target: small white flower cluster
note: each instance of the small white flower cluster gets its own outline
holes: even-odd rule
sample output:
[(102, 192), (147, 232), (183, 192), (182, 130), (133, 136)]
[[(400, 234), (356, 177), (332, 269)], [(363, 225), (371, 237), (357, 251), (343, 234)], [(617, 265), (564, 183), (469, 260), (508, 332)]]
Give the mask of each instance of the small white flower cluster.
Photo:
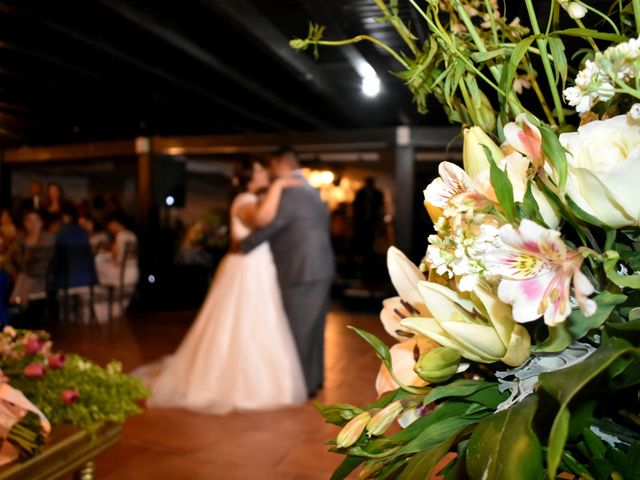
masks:
[(499, 249), (502, 245), (499, 236), (499, 223), (495, 217), (485, 214), (470, 214), (462, 216), (459, 221), (451, 222), (452, 218), (441, 217), (434, 227), (439, 235), (431, 235), (425, 261), (441, 276), (459, 277), (459, 287), (461, 291), (471, 291), (476, 285), (480, 277), (487, 274), (484, 259), (488, 252)]
[[(575, 108), (578, 113), (583, 113), (588, 111), (600, 101), (606, 102), (612, 98), (615, 93), (615, 85), (628, 82), (639, 77), (640, 73), (640, 37), (608, 48), (603, 52), (596, 53), (594, 60), (586, 60), (584, 68), (576, 75), (575, 86), (564, 89), (564, 96), (568, 103)], [(635, 114), (640, 116), (640, 112), (636, 111)]]

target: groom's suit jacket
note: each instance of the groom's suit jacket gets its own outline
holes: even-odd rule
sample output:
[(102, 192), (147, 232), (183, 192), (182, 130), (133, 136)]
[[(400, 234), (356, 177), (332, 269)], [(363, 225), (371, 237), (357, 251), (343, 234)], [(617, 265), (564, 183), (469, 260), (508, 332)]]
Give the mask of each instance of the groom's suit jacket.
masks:
[(240, 243), (240, 248), (245, 254), (265, 241), (269, 241), (278, 273), (280, 285), (283, 289), (297, 284), (331, 279), (334, 274), (334, 258), (330, 240), (329, 223), (329, 212), (318, 192), (305, 181), (300, 187), (283, 189), (277, 215), (271, 224), (254, 232)]

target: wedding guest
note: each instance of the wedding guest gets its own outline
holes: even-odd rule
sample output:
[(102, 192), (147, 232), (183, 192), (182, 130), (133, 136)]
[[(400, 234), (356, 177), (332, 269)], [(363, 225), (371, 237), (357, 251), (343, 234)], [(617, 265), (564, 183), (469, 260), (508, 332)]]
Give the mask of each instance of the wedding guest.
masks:
[(65, 199), (64, 198), (64, 194), (61, 186), (58, 183), (52, 182), (47, 185), (45, 204), (45, 208), (47, 217), (59, 216), (61, 213)]
[(54, 253), (51, 270), (54, 289), (79, 287), (92, 285), (96, 283), (96, 274), (88, 232), (77, 224), (77, 214), (73, 206), (67, 204), (62, 207), (61, 218), (61, 224), (56, 235)]
[(110, 239), (108, 233), (97, 227), (96, 222), (93, 217), (87, 215), (85, 216), (80, 216), (77, 224), (87, 232), (92, 249), (95, 254), (108, 250), (110, 245)]
[(44, 208), (43, 187), (42, 183), (38, 180), (33, 180), (29, 182), (29, 196), (23, 199), (21, 203), (19, 213), (21, 215), (28, 210), (34, 210), (39, 211)]
[(135, 234), (126, 228), (126, 217), (121, 214), (115, 214), (107, 219), (106, 226), (108, 231), (113, 238), (113, 242), (110, 251), (107, 255), (99, 255), (96, 259), (96, 265), (98, 272), (100, 283), (106, 285), (119, 285), (120, 279), (121, 269), (124, 268), (124, 275), (123, 277), (125, 285), (135, 285), (138, 280), (139, 274), (137, 262), (137, 254), (129, 256), (130, 251), (137, 252), (137, 238)]
[(44, 231), (44, 222), (40, 212), (29, 210), (23, 214), (23, 225), (24, 233), (18, 241), (15, 263), (18, 270), (16, 281), (10, 298), (11, 302), (22, 307), (26, 307), (32, 294), (40, 294), (46, 292), (46, 285), (48, 269), (53, 251), (53, 237)]
[(16, 245), (18, 233), (10, 213), (8, 209), (4, 209), (0, 211), (0, 269), (10, 275), (15, 275), (15, 269), (12, 260), (13, 255)]

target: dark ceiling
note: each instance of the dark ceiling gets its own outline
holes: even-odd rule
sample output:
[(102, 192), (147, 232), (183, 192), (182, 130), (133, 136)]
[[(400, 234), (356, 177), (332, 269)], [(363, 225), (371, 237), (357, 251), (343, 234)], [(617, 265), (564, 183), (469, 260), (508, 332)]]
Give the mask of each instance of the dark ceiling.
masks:
[[(393, 46), (400, 46), (391, 28), (374, 20), (380, 15), (372, 0), (176, 0), (172, 1), (110, 0), (76, 0), (48, 1), (17, 0), (0, 2), (0, 146), (47, 144), (133, 137), (139, 135), (225, 133), (298, 130), (442, 123), (437, 107), (432, 116), (418, 116), (402, 83), (388, 72), (396, 68), (390, 56), (376, 47), (360, 44), (356, 47), (322, 49), (316, 62), (309, 52), (299, 53), (287, 47), (290, 38), (306, 35), (309, 19), (325, 25), (328, 38), (340, 38), (361, 33), (373, 33)], [(381, 77), (383, 92), (374, 99), (363, 96), (357, 68), (365, 61), (372, 65)], [(402, 16), (412, 22), (409, 2)]]

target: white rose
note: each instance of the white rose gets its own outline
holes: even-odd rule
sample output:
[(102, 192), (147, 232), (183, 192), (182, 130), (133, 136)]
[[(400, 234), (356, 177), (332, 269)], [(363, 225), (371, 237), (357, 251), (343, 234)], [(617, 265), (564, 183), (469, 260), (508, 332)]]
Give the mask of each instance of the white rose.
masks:
[(567, 184), (567, 192), (570, 197), (581, 209), (597, 218), (606, 225), (615, 228), (626, 226), (640, 226), (640, 201), (639, 197), (640, 179), (640, 126), (631, 122), (627, 115), (620, 115), (607, 120), (591, 122), (579, 128), (577, 132), (560, 134), (560, 143), (570, 152), (567, 156), (569, 167), (569, 174)]

